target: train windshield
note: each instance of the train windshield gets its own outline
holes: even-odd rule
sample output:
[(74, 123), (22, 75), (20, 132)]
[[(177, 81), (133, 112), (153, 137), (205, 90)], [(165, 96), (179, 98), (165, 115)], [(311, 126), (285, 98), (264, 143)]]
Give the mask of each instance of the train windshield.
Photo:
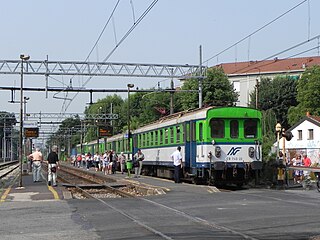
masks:
[(258, 126), (257, 120), (253, 119), (248, 119), (244, 121), (244, 134), (245, 138), (253, 138), (257, 137), (257, 124)]
[(212, 119), (210, 120), (211, 136), (213, 138), (224, 138), (225, 132), (224, 133), (225, 127), (225, 125), (224, 120), (220, 119)]

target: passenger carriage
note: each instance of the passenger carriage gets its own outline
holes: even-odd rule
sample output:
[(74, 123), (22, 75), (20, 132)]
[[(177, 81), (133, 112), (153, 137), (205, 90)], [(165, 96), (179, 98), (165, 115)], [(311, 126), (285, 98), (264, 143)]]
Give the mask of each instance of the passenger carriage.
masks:
[[(170, 156), (177, 147), (181, 145), (181, 152), (183, 156), (183, 178), (191, 180), (195, 182), (202, 181), (209, 181), (215, 184), (234, 184), (241, 185), (247, 182), (256, 172), (262, 168), (262, 153), (261, 144), (262, 140), (261, 117), (261, 112), (255, 109), (240, 107), (211, 107), (195, 110), (182, 112), (171, 115), (133, 131), (131, 137), (130, 151), (134, 153), (140, 148), (146, 157), (143, 163), (143, 172), (148, 175), (169, 178), (173, 178), (173, 162)], [(121, 134), (107, 139), (107, 149), (114, 149), (117, 153), (124, 152), (128, 153), (128, 140), (125, 135)]]

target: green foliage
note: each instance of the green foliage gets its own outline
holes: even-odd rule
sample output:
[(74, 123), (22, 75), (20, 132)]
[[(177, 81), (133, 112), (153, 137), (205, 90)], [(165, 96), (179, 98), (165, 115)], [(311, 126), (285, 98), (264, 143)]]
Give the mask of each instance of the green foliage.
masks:
[[(4, 126), (6, 126), (6, 128), (10, 128), (14, 126), (12, 125), (15, 125), (17, 121), (14, 113), (4, 112), (6, 111), (1, 111), (0, 114), (0, 137), (2, 140), (3, 134)], [(1, 150), (2, 148), (2, 146), (0, 146)]]
[(320, 66), (314, 66), (307, 69), (306, 70), (298, 81), (297, 88), (297, 96), (298, 106), (291, 108), (289, 112), (289, 119), (291, 124), (296, 122), (304, 116), (308, 111), (310, 114), (320, 116), (320, 93), (319, 95), (320, 89)]
[[(271, 110), (275, 113), (277, 121), (286, 129), (290, 127), (288, 122), (287, 115), (288, 111), (291, 106), (297, 106), (296, 93), (296, 81), (289, 76), (278, 76), (272, 80), (268, 78), (262, 78), (259, 84), (258, 99), (258, 109), (265, 111), (267, 110)], [(256, 89), (250, 95), (250, 107), (256, 107)]]
[(88, 119), (85, 121), (86, 129), (84, 138), (86, 142), (88, 142), (97, 139), (97, 125), (111, 125), (112, 123), (113, 129), (113, 133), (115, 134), (122, 131), (123, 125), (126, 123), (125, 118), (126, 113), (123, 108), (124, 102), (122, 98), (118, 95), (114, 94), (115, 95), (109, 95), (102, 99), (99, 99), (96, 103), (91, 105), (85, 109), (85, 115), (92, 114), (110, 114), (112, 109), (112, 113), (115, 113), (119, 115), (119, 119), (113, 120), (104, 120)]
[[(203, 90), (203, 106), (228, 106), (233, 105), (237, 101), (238, 95), (235, 91), (232, 84), (231, 84), (221, 68), (210, 68), (207, 73), (207, 77), (202, 80)], [(199, 107), (198, 106), (198, 92), (189, 92), (185, 93), (181, 93), (180, 96), (181, 110), (185, 110)], [(197, 79), (188, 79), (184, 84), (182, 88), (184, 90), (198, 90), (199, 84)]]
[(79, 115), (70, 118), (66, 118), (61, 124), (56, 132), (50, 136), (49, 140), (47, 142), (47, 147), (54, 145), (56, 145), (61, 149), (66, 149), (66, 152), (70, 152), (72, 148), (74, 148), (80, 141), (81, 123)]
[(263, 139), (262, 152), (263, 160), (268, 162), (270, 150), (273, 144), (276, 140), (275, 131), (275, 127), (277, 123), (276, 116), (272, 109), (269, 109), (265, 111), (262, 111), (262, 129)]

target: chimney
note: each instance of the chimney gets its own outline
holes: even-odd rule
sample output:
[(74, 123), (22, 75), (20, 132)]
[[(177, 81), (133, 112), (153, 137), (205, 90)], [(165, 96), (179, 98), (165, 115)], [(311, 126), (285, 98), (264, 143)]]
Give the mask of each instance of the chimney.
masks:
[(306, 113), (307, 118), (308, 117), (310, 117), (310, 114), (308, 110)]

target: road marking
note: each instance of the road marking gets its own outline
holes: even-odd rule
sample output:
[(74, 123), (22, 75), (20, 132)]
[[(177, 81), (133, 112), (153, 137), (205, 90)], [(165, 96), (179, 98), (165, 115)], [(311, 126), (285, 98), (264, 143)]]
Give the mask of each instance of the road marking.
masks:
[(26, 192), (24, 193), (12, 193), (7, 196), (9, 196), (13, 197), (12, 201), (17, 202), (33, 201), (32, 200), (32, 196), (35, 195), (39, 194), (39, 192)]
[(54, 195), (54, 199), (56, 200), (60, 200), (59, 196), (55, 189), (51, 186), (48, 186), (48, 188), (52, 193)]
[(6, 190), (1, 197), (0, 202), (4, 202), (9, 193), (11, 189), (11, 187), (7, 188)]

